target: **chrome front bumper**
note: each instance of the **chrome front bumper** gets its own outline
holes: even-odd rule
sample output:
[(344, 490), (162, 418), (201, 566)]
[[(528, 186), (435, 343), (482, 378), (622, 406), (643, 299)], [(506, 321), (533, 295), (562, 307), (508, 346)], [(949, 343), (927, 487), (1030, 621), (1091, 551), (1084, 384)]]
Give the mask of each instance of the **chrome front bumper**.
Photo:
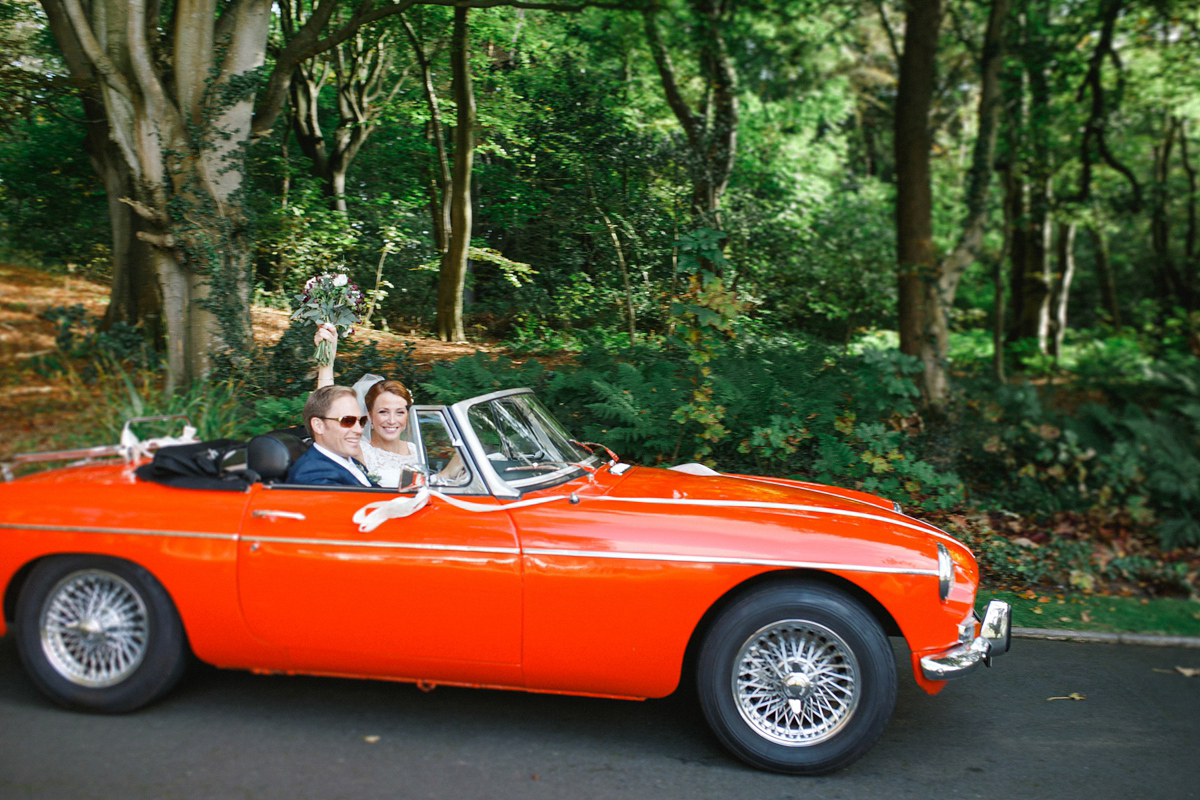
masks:
[(969, 642), (965, 642), (942, 653), (921, 657), (920, 664), (924, 677), (929, 680), (949, 680), (967, 675), (982, 665), (991, 666), (991, 659), (1007, 652), (1011, 644), (1011, 608), (1008, 603), (992, 599), (986, 608), (979, 635)]

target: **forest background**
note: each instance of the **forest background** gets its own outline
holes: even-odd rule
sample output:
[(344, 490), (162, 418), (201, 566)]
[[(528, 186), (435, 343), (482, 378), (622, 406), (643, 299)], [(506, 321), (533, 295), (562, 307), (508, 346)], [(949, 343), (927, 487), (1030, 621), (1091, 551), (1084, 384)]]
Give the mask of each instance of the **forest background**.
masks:
[[(290, 309), (307, 278), (344, 270), (369, 296), (368, 327), (384, 332), (343, 345), (338, 371), (350, 381), (366, 370), (399, 376), (423, 402), (450, 402), (497, 388), (532, 385), (574, 431), (642, 464), (706, 461), (726, 471), (789, 475), (881, 493), (943, 526), (977, 550), (992, 588), (1197, 596), (1200, 570), (1200, 280), (1195, 152), (1200, 114), (1200, 8), (1188, 0), (1013, 0), (818, 2), (811, 0), (661, 0), (599, 3), (198, 0), (7, 0), (0, 8), (0, 252), (5, 261), (110, 287), (102, 315), (70, 302), (40, 312), (57, 333), (55, 348), (6, 362), (2, 390), (49, 379), (95, 408), (37, 441), (69, 446), (130, 414), (187, 410), (207, 436), (243, 435), (294, 421), (311, 385), (311, 331), (297, 325), (266, 345), (253, 337), (252, 308)], [(425, 364), (411, 342), (415, 336), (490, 344), (490, 353)]]

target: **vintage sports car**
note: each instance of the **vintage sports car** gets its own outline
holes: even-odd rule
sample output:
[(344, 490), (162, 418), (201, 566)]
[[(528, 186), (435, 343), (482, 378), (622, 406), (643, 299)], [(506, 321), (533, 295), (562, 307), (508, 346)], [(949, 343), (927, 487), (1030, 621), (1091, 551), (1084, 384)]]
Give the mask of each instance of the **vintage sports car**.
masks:
[[(737, 757), (764, 769), (805, 775), (832, 771), (852, 762), (873, 746), (893, 712), (898, 670), (889, 635), (905, 638), (916, 682), (931, 694), (1009, 649), (1010, 608), (994, 601), (980, 620), (973, 608), (978, 580), (977, 562), (961, 543), (881, 498), (855, 491), (781, 479), (722, 474), (697, 464), (662, 470), (623, 463), (602, 447), (575, 442), (527, 389), (491, 393), (446, 407), (416, 406), (411, 417), (425, 468), (406, 489), (288, 485), (281, 479), (306, 443), (295, 435), (272, 431), (239, 446), (227, 442), (161, 447), (150, 461), (134, 436), (77, 464), (0, 482), (0, 634), (10, 625), (27, 675), (48, 697), (67, 707), (100, 712), (129, 712), (161, 697), (181, 676), (190, 654), (218, 667), (637, 699), (663, 697), (690, 683), (715, 734)], [(188, 457), (201, 463), (200, 475), (174, 480)]]

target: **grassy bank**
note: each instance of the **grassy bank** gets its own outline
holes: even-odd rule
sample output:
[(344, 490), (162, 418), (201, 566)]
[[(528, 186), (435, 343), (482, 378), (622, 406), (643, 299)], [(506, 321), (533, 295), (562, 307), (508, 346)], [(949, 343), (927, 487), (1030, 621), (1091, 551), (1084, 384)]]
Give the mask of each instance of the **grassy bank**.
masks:
[(1170, 597), (1142, 598), (1131, 596), (1042, 592), (1031, 590), (1022, 592), (981, 590), (977, 598), (977, 608), (981, 611), (990, 599), (1000, 599), (1013, 605), (1013, 625), (1019, 627), (1122, 633), (1154, 633), (1181, 636), (1200, 636), (1200, 602)]

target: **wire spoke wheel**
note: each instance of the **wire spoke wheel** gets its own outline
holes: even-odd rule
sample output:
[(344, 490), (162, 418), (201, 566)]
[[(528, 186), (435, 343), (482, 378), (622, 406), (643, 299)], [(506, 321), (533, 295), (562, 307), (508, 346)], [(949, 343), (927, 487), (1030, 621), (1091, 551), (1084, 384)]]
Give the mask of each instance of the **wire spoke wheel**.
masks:
[(118, 684), (130, 676), (141, 663), (146, 654), (149, 637), (148, 613), (144, 601), (129, 583), (113, 573), (97, 570), (86, 570), (67, 575), (51, 591), (43, 604), (40, 629), (43, 652), (50, 665), (62, 676), (73, 683), (90, 688), (101, 688)]
[(767, 739), (788, 746), (803, 746), (819, 743), (833, 736), (851, 718), (858, 704), (859, 667), (853, 652), (841, 637), (821, 624), (799, 620), (784, 620), (767, 626), (754, 633), (743, 645), (734, 662), (732, 687), (741, 717)]
[(892, 648), (880, 622), (853, 597), (834, 586), (797, 580), (763, 586), (731, 602), (712, 623), (697, 658), (697, 690), (702, 710), (714, 733), (736, 756), (757, 767), (792, 774), (826, 774), (850, 764), (865, 753), (878, 738), (891, 715), (896, 697), (896, 666)]

